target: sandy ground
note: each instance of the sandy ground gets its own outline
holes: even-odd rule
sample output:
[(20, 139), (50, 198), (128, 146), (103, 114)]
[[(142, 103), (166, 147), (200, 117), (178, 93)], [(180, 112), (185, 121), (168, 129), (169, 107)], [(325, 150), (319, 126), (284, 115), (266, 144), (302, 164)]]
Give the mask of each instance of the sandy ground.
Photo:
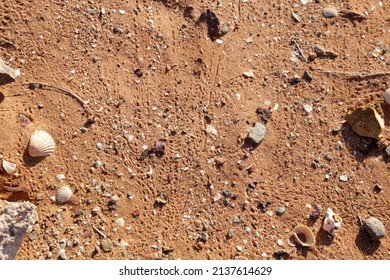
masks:
[[(183, 1), (118, 1), (37, 1), (1, 0), (0, 5), (0, 59), (22, 73), (14, 82), (2, 74), (0, 81), (0, 153), (3, 159), (17, 164), (16, 174), (0, 174), (0, 199), (11, 201), (29, 200), (36, 205), (40, 220), (26, 237), (17, 257), (21, 259), (225, 259), (245, 258), (252, 259), (390, 259), (389, 237), (373, 242), (358, 220), (372, 216), (379, 218), (386, 228), (390, 228), (389, 158), (379, 143), (355, 134), (345, 122), (346, 114), (368, 98), (389, 111), (381, 96), (390, 85), (390, 17), (390, 2), (375, 0), (314, 0), (304, 5), (298, 0), (272, 1), (259, 0)], [(37, 128), (49, 132), (57, 142), (55, 152), (48, 157), (36, 159), (30, 157), (27, 151), (30, 136)], [(325, 210), (329, 207), (342, 218), (342, 224), (334, 239), (322, 229), (323, 213), (316, 219), (309, 217), (317, 204)], [(292, 231), (299, 223), (308, 226), (317, 238), (311, 247), (290, 246), (288, 241)], [(258, 146), (247, 145), (246, 136), (257, 121), (268, 117), (266, 136)], [(62, 185), (69, 185), (73, 192), (71, 200), (61, 206), (50, 199)], [(341, 12), (336, 18), (324, 18), (323, 9), (330, 6)], [(66, 175), (61, 183), (55, 177), (60, 174)]]

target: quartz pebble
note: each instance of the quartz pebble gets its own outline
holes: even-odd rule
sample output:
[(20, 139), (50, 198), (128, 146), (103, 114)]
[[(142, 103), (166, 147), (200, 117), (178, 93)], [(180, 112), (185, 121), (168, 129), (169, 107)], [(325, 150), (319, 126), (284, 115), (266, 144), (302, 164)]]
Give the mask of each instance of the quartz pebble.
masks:
[(98, 150), (104, 150), (104, 145), (101, 143), (97, 143), (96, 146)]
[(245, 79), (246, 78), (253, 78), (254, 77), (254, 73), (253, 70), (248, 70), (250, 71), (245, 71), (242, 73)]
[(348, 176), (345, 174), (344, 174), (340, 176), (339, 179), (341, 182), (347, 182), (348, 180)]
[(255, 126), (252, 128), (251, 128), (247, 138), (248, 138), (249, 142), (250, 140), (253, 144), (258, 145), (263, 140), (266, 134), (267, 130), (267, 129), (264, 123), (262, 122), (256, 122)]

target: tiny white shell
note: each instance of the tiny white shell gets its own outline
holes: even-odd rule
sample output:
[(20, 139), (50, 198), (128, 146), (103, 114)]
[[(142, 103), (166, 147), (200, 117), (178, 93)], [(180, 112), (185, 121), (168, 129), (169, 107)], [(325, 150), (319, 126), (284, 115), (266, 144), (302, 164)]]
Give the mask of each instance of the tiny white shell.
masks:
[(323, 222), (323, 229), (328, 232), (333, 236), (337, 233), (338, 230), (341, 226), (342, 221), (341, 217), (334, 213), (332, 209), (328, 207), (327, 211), (326, 216)]
[(2, 165), (3, 169), (5, 170), (7, 174), (13, 174), (16, 170), (17, 165), (14, 163), (3, 160)]
[(387, 88), (384, 93), (384, 99), (387, 104), (390, 104), (390, 88)]
[(325, 18), (333, 18), (338, 16), (339, 15), (338, 11), (335, 8), (329, 7), (323, 9), (322, 13)]
[(34, 132), (30, 138), (29, 147), (29, 155), (32, 157), (43, 157), (48, 156), (54, 152), (56, 145), (54, 140), (50, 134), (42, 130), (36, 130)]
[(119, 218), (115, 221), (115, 225), (118, 227), (123, 227), (125, 223), (124, 219), (123, 218)]
[(73, 193), (69, 186), (64, 186), (60, 188), (59, 188), (56, 193), (55, 198), (56, 202), (61, 204), (66, 202), (69, 201)]
[(309, 246), (313, 245), (315, 242), (315, 237), (312, 231), (309, 227), (303, 225), (299, 225), (295, 227), (293, 231), (293, 234), (297, 242), (302, 246), (308, 247)]

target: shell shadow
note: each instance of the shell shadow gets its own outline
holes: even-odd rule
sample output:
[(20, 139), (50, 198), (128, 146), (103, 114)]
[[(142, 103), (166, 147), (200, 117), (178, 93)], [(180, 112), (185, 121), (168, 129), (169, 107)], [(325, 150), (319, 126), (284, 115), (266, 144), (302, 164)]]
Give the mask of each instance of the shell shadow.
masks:
[(318, 232), (317, 231), (316, 238), (316, 242), (318, 245), (322, 245), (329, 246), (333, 243), (334, 237), (329, 234), (329, 233), (322, 229), (322, 226)]
[(1, 73), (0, 76), (0, 86), (10, 83), (14, 81), (14, 79), (12, 79), (9, 75)]
[(33, 167), (38, 164), (42, 162), (44, 158), (45, 157), (38, 157), (34, 158), (29, 155), (28, 151), (28, 147), (27, 146), (23, 154), (23, 161), (25, 166), (28, 167)]
[(357, 161), (362, 162), (367, 158), (373, 156), (377, 156), (381, 155), (381, 151), (377, 147), (378, 140), (367, 137), (362, 137), (357, 134), (352, 130), (351, 126), (346, 123), (344, 123), (341, 128), (341, 135), (347, 148), (351, 155), (353, 155)]
[(21, 192), (15, 192), (10, 195), (6, 200), (10, 202), (27, 201), (31, 201), (31, 199), (28, 193), (24, 191), (19, 191)]
[(2, 103), (3, 102), (5, 98), (4, 94), (0, 92), (0, 103)]
[(379, 247), (381, 243), (380, 241), (372, 240), (368, 233), (365, 231), (363, 227), (361, 227), (355, 239), (355, 243), (359, 250), (365, 255), (372, 255)]

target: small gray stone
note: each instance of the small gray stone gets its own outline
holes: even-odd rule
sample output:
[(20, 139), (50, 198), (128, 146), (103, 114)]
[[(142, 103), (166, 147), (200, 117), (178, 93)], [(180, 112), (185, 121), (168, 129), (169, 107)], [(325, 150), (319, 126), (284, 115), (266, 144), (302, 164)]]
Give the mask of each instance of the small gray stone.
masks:
[(229, 30), (228, 26), (226, 24), (222, 24), (221, 27), (221, 35), (223, 36), (227, 34)]
[(201, 232), (200, 237), (201, 241), (206, 242), (208, 241), (209, 237), (208, 233), (206, 232)]
[(308, 83), (312, 82), (313, 78), (311, 74), (308, 70), (306, 70), (303, 75), (302, 78), (303, 79), (308, 82), (310, 82)]
[(378, 219), (374, 217), (369, 217), (369, 218), (363, 221), (363, 226), (364, 228), (369, 234), (373, 240), (378, 240), (382, 238), (386, 235), (386, 231), (384, 226), (382, 222)]
[(278, 216), (282, 216), (285, 212), (287, 210), (283, 207), (278, 207), (275, 212), (276, 212), (277, 217)]
[(253, 143), (257, 145), (261, 143), (265, 136), (267, 131), (267, 129), (264, 123), (260, 122), (256, 122), (255, 126), (254, 127), (250, 129), (250, 131), (248, 135), (248, 140), (252, 141)]
[(111, 252), (112, 250), (113, 245), (110, 239), (105, 239), (107, 240), (103, 240), (101, 243), (101, 248), (103, 252)]
[(227, 238), (229, 239), (233, 238), (234, 234), (234, 230), (233, 229), (229, 229), (227, 234)]

